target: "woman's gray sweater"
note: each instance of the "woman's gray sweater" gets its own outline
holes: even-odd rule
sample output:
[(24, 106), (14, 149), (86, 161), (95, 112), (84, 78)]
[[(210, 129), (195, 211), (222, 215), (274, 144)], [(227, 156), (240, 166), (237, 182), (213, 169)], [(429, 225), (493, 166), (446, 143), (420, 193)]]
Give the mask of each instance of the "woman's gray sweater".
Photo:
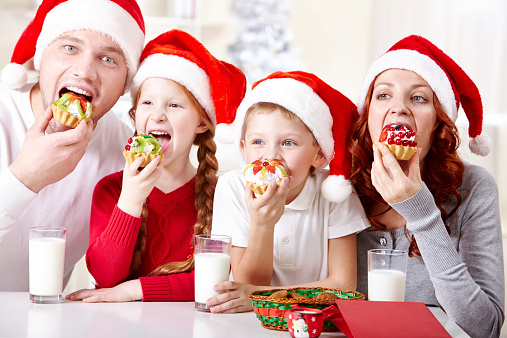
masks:
[[(410, 234), (414, 234), (422, 256), (408, 257), (407, 278), (405, 296), (405, 301), (420, 302), (439, 306), (461, 327), (472, 337), (498, 337), (504, 320), (504, 309), (505, 301), (502, 238), (497, 185), (493, 177), (482, 167), (466, 164), (462, 187), (458, 188), (462, 198), (462, 204), (447, 221), (452, 233), (448, 235), (432, 195), (425, 184), (413, 197), (391, 206), (407, 220), (407, 228)], [(367, 250), (375, 248), (398, 249), (408, 251), (409, 243), (402, 228), (388, 232), (364, 230), (357, 235), (358, 263), (358, 290), (367, 296)], [(444, 204), (445, 210), (450, 211), (455, 203), (455, 199)]]

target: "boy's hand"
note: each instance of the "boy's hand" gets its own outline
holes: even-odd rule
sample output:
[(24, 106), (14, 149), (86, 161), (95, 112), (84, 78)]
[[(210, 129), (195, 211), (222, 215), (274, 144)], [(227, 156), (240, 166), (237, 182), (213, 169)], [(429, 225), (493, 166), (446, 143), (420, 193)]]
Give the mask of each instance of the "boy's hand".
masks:
[(248, 296), (252, 292), (263, 289), (263, 287), (231, 281), (228, 281), (219, 283), (214, 286), (214, 290), (221, 293), (218, 296), (211, 297), (207, 300), (206, 304), (211, 307), (210, 310), (213, 313), (234, 313), (252, 311), (252, 303)]
[(279, 221), (284, 212), (286, 200), (289, 190), (289, 176), (282, 179), (280, 186), (272, 182), (262, 196), (256, 197), (253, 191), (248, 187), (246, 188), (245, 195), (245, 200), (251, 219), (251, 225), (255, 225), (263, 227), (267, 227), (274, 229), (275, 224)]
[(138, 169), (145, 159), (141, 157), (137, 159), (129, 166), (127, 161), (126, 162), (123, 174), (122, 190), (118, 202), (118, 207), (123, 211), (135, 217), (139, 217), (141, 214), (143, 204), (155, 186), (162, 174), (163, 170), (162, 166), (158, 166), (161, 158), (158, 156), (148, 164), (145, 168), (140, 171)]

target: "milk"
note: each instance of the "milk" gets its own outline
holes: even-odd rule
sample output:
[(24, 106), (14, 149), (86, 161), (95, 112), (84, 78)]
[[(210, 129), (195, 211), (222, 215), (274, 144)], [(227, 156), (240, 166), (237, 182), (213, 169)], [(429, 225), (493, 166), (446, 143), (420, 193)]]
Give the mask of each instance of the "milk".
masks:
[(65, 255), (65, 239), (59, 238), (42, 238), (29, 238), (29, 288), (30, 294), (40, 296), (51, 296), (60, 295), (63, 290), (64, 259)]
[(406, 274), (401, 271), (385, 269), (375, 269), (368, 272), (368, 299), (375, 301), (404, 301)]
[(222, 253), (199, 253), (195, 255), (195, 302), (205, 304), (207, 299), (218, 294), (218, 293), (213, 290), (213, 286), (218, 283), (229, 280), (230, 259), (229, 255)]

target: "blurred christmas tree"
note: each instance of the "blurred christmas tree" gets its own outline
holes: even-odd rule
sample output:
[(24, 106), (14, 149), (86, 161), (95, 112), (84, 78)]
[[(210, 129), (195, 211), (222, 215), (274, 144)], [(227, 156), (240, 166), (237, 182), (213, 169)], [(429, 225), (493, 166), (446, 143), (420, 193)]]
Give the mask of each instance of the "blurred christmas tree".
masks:
[(250, 87), (255, 81), (259, 80), (276, 71), (304, 70), (304, 63), (298, 59), (297, 52), (290, 48), (293, 37), (291, 30), (284, 26), (290, 15), (290, 0), (234, 0), (233, 6), (240, 29), (233, 44), (228, 46), (228, 50), (233, 59), (233, 63), (245, 73)]

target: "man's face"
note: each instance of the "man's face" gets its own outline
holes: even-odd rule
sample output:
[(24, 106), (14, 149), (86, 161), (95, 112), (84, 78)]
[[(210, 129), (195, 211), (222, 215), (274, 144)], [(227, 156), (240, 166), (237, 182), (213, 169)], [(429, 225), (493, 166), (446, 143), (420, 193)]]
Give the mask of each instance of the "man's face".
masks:
[[(124, 91), (128, 70), (125, 57), (119, 46), (108, 37), (101, 34), (83, 30), (65, 33), (49, 45), (41, 63), (39, 81), (43, 107), (45, 109), (60, 97), (64, 92), (72, 91), (82, 95), (92, 103), (93, 109), (92, 119), (95, 125), (100, 118), (112, 108)], [(51, 119), (50, 126), (53, 132), (63, 131), (69, 128)]]

